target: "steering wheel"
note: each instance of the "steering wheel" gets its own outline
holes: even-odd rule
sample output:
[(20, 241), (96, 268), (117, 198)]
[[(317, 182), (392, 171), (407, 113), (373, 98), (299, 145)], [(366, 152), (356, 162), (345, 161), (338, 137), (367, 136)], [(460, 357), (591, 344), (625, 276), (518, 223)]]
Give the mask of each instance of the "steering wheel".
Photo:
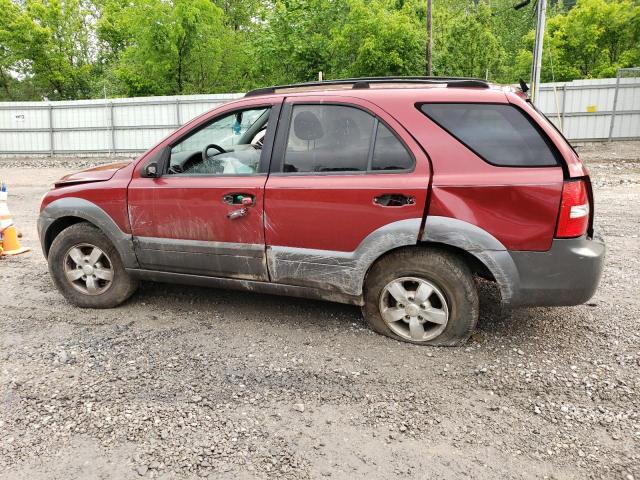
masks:
[(208, 150), (212, 148), (217, 150), (219, 153), (217, 154), (223, 154), (228, 152), (225, 149), (220, 146), (216, 144), (209, 144), (203, 149), (202, 154), (202, 160), (205, 161), (210, 158), (207, 154)]
[(168, 170), (169, 173), (174, 174), (179, 174), (184, 172), (182, 171), (184, 171), (182, 166), (178, 164), (174, 164), (176, 165), (171, 165)]

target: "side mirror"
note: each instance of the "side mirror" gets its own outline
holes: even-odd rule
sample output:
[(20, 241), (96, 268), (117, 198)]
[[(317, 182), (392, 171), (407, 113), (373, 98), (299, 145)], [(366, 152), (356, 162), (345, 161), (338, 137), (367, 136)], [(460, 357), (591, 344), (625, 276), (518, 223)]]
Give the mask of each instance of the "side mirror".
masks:
[(159, 168), (158, 163), (154, 162), (148, 164), (144, 167), (142, 176), (145, 178), (156, 178), (160, 177)]

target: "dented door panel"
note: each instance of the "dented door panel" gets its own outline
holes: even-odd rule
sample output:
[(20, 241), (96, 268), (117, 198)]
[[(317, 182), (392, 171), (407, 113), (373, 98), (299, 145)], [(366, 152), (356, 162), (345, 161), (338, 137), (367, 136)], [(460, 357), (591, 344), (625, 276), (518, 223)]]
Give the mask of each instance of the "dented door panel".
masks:
[[(129, 208), (136, 252), (141, 267), (182, 273), (193, 273), (216, 276), (230, 276), (258, 280), (267, 280), (264, 256), (264, 232), (262, 224), (263, 202), (263, 191), (266, 175), (251, 177), (162, 177), (158, 179), (139, 179), (150, 183), (149, 188), (129, 188)], [(226, 203), (225, 196), (235, 192), (241, 192), (252, 195), (255, 199), (253, 205), (247, 207)], [(239, 218), (228, 218), (232, 213), (242, 208), (246, 208), (246, 214)]]
[(177, 175), (165, 174), (158, 178), (144, 178), (142, 172), (146, 160), (139, 162), (128, 189), (128, 209), (136, 253), (141, 268), (151, 270), (264, 281), (268, 279), (265, 254), (265, 241), (263, 224), (264, 192), (270, 156), (282, 99), (266, 99), (262, 98), (242, 101), (213, 111), (188, 124), (160, 144), (147, 158), (152, 158), (155, 151), (175, 145), (211, 121), (237, 111), (271, 106), (271, 114), (261, 150), (259, 171), (252, 174), (225, 174)]
[[(285, 101), (272, 158), (270, 175), (265, 188), (265, 238), (269, 271), (272, 281), (297, 285), (325, 287), (356, 295), (361, 293), (363, 279), (370, 265), (381, 255), (394, 248), (417, 243), (426, 205), (430, 175), (429, 161), (422, 149), (396, 120), (374, 104), (363, 99), (326, 96), (318, 97), (307, 96), (290, 98)], [(416, 162), (412, 171), (385, 172), (375, 171), (364, 172), (298, 173), (282, 172), (292, 109), (296, 104), (353, 106), (364, 110), (386, 125), (410, 151)], [(403, 201), (384, 201), (387, 196)]]

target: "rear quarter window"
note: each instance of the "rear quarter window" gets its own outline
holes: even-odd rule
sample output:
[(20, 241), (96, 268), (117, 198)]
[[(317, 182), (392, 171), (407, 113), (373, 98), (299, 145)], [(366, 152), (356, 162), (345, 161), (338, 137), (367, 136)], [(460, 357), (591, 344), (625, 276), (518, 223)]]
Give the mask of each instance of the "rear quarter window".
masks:
[(377, 125), (377, 130), (371, 168), (374, 171), (382, 171), (409, 170), (413, 168), (414, 161), (413, 158), (405, 147), (400, 141), (384, 124), (379, 122)]
[(559, 165), (555, 151), (550, 147), (542, 133), (522, 111), (511, 105), (499, 104), (439, 103), (421, 104), (419, 109), (428, 117), (471, 150), (492, 165), (510, 167), (542, 167)]

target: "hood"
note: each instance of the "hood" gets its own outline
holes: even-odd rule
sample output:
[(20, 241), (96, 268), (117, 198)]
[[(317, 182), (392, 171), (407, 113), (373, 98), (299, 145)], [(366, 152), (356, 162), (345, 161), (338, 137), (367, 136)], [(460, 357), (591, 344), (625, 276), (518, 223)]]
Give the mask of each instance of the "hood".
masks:
[(112, 178), (117, 171), (131, 163), (129, 160), (121, 162), (104, 165), (92, 168), (69, 174), (55, 182), (55, 187), (67, 186), (75, 184), (106, 181)]

